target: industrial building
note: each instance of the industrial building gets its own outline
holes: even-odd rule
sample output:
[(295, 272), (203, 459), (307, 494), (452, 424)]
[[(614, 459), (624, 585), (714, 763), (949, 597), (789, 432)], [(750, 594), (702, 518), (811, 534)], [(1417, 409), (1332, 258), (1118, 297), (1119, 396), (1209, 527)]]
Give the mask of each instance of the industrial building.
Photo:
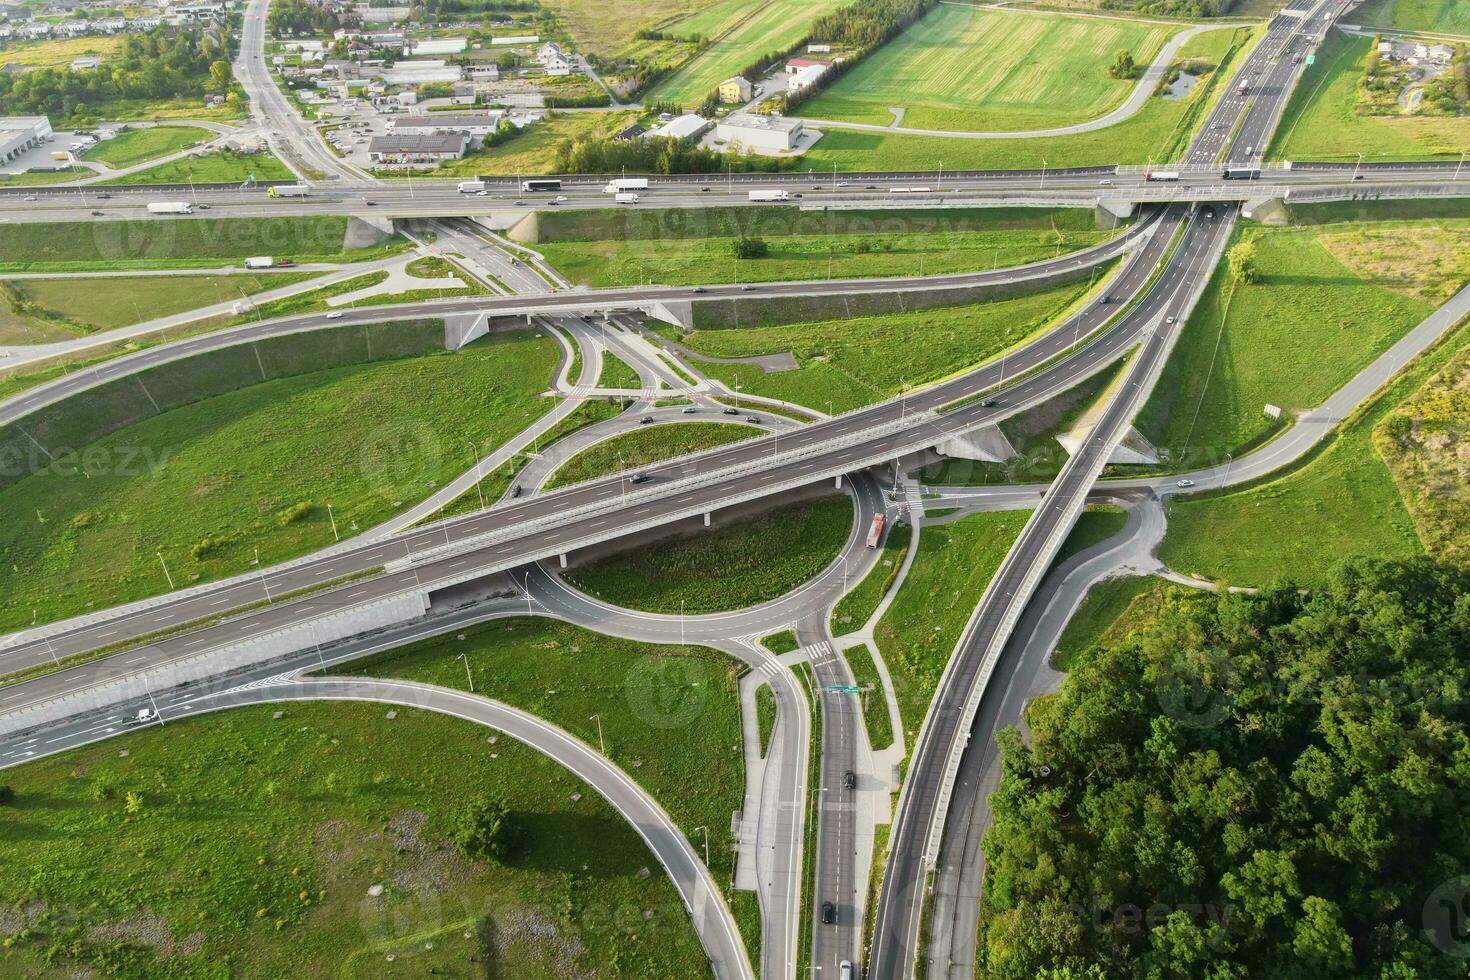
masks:
[(470, 139), (463, 132), (414, 135), (394, 134), (374, 137), (369, 144), (368, 153), (369, 159), (374, 163), (393, 165), (438, 163), (444, 161), (461, 159), (464, 155)]
[(773, 151), (788, 151), (794, 148), (803, 131), (802, 120), (794, 118), (735, 112), (726, 117), (717, 124), (716, 138), (729, 143), (736, 143), (753, 149)]
[(52, 128), (46, 116), (21, 116), (19, 117), (0, 117), (0, 165), (9, 163), (24, 153), (44, 143), (52, 135)]
[(389, 133), (396, 136), (407, 136), (457, 132), (480, 138), (495, 132), (504, 117), (504, 113), (496, 111), (485, 113), (434, 113), (423, 115), (405, 115), (392, 118), (388, 121), (387, 128)]

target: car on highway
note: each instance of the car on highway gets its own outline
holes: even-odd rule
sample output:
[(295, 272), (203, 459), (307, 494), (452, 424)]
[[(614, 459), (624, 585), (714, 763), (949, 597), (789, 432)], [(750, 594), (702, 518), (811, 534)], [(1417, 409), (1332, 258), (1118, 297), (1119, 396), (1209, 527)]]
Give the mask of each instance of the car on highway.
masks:
[(852, 980), (853, 974), (853, 970), (851, 962), (847, 960), (842, 960), (839, 966), (839, 980)]
[(98, 210), (92, 210), (90, 213), (91, 216), (103, 216), (103, 212)]
[(738, 415), (740, 411), (736, 408), (728, 407), (723, 410), (722, 414), (727, 415)]
[(1000, 404), (998, 399), (994, 398), (987, 398), (982, 401), (981, 407), (995, 407)]
[(332, 320), (343, 318), (344, 313), (340, 311), (326, 313), (325, 319)]
[(760, 424), (762, 419), (758, 416), (752, 415), (747, 417), (746, 422), (753, 424)]
[(1176, 486), (1180, 488), (1190, 488), (1195, 486), (1195, 482), (1188, 479), (1182, 479), (1176, 482)]
[(821, 906), (821, 920), (823, 924), (833, 924), (836, 920), (836, 908), (834, 903), (830, 901), (824, 901)]
[(692, 291), (697, 294), (702, 294), (707, 292), (706, 287), (700, 286), (695, 286)]
[(636, 473), (630, 478), (630, 482), (634, 484), (641, 484), (649, 481), (650, 477), (644, 473)]
[(844, 772), (843, 777), (843, 784), (844, 788), (850, 790), (855, 788), (857, 780), (855, 772), (850, 770)]
[(748, 284), (743, 284), (738, 288), (742, 291), (751, 291), (754, 287)]
[(1175, 323), (1177, 319), (1171, 315), (1167, 317), (1165, 323), (1171, 325)]
[(682, 410), (682, 414), (696, 414), (698, 411), (698, 407), (691, 405), (686, 407)]
[(639, 424), (643, 425), (651, 424), (656, 420), (651, 416), (643, 416), (640, 420)]

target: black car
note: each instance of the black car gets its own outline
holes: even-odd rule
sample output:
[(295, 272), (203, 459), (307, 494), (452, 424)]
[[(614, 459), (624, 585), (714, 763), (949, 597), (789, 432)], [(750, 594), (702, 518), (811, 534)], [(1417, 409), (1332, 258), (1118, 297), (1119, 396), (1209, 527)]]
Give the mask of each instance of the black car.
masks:
[(854, 771), (849, 770), (844, 772), (843, 779), (843, 787), (850, 790), (855, 788), (857, 779)]
[(104, 192), (94, 195), (99, 199), (110, 199), (111, 194)]
[(823, 901), (821, 908), (821, 915), (823, 924), (833, 924), (836, 920), (836, 909), (835, 904), (829, 901)]
[(739, 410), (732, 407), (728, 407), (723, 410), (723, 414), (728, 415), (739, 415)]
[(994, 407), (1000, 404), (996, 398), (987, 398), (981, 402), (982, 407)]
[(90, 212), (91, 216), (102, 216), (104, 212), (97, 210), (93, 210)]
[(630, 482), (634, 484), (641, 484), (649, 481), (650, 477), (644, 473), (637, 473), (630, 478)]
[(702, 294), (708, 291), (707, 290), (706, 287), (700, 286), (695, 286), (692, 291), (697, 294)]
[(753, 424), (760, 424), (761, 422), (760, 417), (752, 415), (747, 417), (746, 422)]
[(1111, 298), (1110, 294), (1104, 294), (1100, 300), (1100, 305), (1107, 305), (1111, 302)]
[(518, 498), (522, 492), (522, 487), (518, 484), (514, 484), (510, 489), (510, 494), (511, 498)]
[(645, 416), (640, 419), (640, 425), (644, 425), (651, 424), (656, 420), (651, 416)]

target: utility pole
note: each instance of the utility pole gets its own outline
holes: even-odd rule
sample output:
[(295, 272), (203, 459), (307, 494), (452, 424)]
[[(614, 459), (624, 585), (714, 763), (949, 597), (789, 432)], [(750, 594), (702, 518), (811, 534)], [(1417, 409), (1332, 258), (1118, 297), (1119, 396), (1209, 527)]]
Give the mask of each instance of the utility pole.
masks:
[(589, 716), (588, 720), (596, 720), (600, 751), (605, 757), (606, 753), (600, 713)]
[(468, 660), (467, 653), (461, 653), (458, 658), (463, 660), (465, 665), (468, 683), (470, 692), (474, 694), (474, 689), (473, 680)]
[(328, 510), (331, 527), (334, 538), (334, 542), (339, 542), (340, 538), (338, 532), (335, 522), (332, 506), (329, 502), (326, 505)]
[(174, 582), (172, 578), (165, 560), (161, 553), (161, 550), (156, 550), (156, 554), (162, 566), (171, 591), (175, 588)]

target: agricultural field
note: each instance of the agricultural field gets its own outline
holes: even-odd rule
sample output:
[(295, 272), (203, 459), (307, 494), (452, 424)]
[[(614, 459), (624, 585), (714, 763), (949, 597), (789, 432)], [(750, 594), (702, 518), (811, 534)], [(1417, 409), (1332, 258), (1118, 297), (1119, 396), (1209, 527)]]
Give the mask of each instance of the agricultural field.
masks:
[(1357, 110), (1358, 96), (1372, 39), (1332, 32), (1318, 50), (1315, 63), (1308, 68), (1286, 110), (1267, 156), (1271, 160), (1356, 161), (1360, 152), (1364, 162), (1430, 159), (1457, 159), (1462, 149), (1470, 148), (1470, 116), (1394, 115), (1360, 115)]
[(1223, 265), (1216, 271), (1138, 421), (1138, 429), (1180, 466), (1217, 460), (1267, 439), (1280, 425), (1263, 414), (1266, 403), (1282, 407), (1284, 418), (1321, 402), (1432, 311), (1452, 289), (1470, 278), (1470, 221), (1456, 220), (1375, 224), (1326, 224), (1294, 228), (1244, 227), (1238, 237), (1255, 242), (1258, 282), (1232, 286)]
[(624, 48), (639, 29), (655, 29), (696, 15), (710, 8), (712, 0), (640, 0), (636, 4), (610, 3), (605, 0), (547, 0), (545, 6), (559, 13), (581, 51), (606, 55)]
[(366, 261), (403, 251), (409, 243), (396, 235), (368, 248), (347, 249), (343, 246), (349, 218), (337, 216), (273, 217), (246, 219), (199, 219), (164, 222), (155, 220), (0, 224), (0, 272), (73, 272), (186, 268), (213, 268), (263, 254), (293, 258), (297, 263)]
[[(483, 727), (422, 710), (349, 703), (295, 703), (241, 708), (145, 729), (7, 770), (4, 781), (17, 793), (0, 830), (0, 900), (11, 917), (0, 969), (9, 976), (60, 978), (86, 973), (111, 976), (331, 976), (359, 980), (391, 972), (462, 977), (469, 958), (501, 975), (532, 978), (689, 977), (708, 970), (707, 960), (672, 884), (633, 828), (581, 780), (536, 751), (505, 737), (490, 744)], [(481, 795), (504, 802), (521, 831), (519, 847), (507, 862), (467, 858), (449, 841), (465, 809)], [(649, 909), (651, 917), (616, 918), (608, 928), (607, 908)]]
[(665, 32), (686, 38), (697, 34), (711, 37), (712, 43), (683, 67), (664, 80), (643, 96), (644, 103), (664, 101), (694, 107), (722, 81), (767, 54), (785, 50), (800, 41), (817, 18), (844, 5), (843, 0), (765, 0), (736, 9), (729, 4), (721, 4), (704, 13), (669, 25)]
[(788, 352), (797, 360), (797, 370), (768, 372), (757, 364), (705, 362), (699, 368), (734, 389), (788, 401), (832, 414), (897, 396), (902, 388), (923, 386), (984, 362), (1027, 340), (1075, 303), (1089, 289), (1085, 281), (1019, 297), (938, 309), (762, 327), (694, 330), (678, 340), (695, 353), (715, 357), (740, 357)]
[(11, 65), (34, 68), (67, 69), (75, 58), (94, 55), (104, 61), (121, 47), (123, 36), (89, 36), (87, 37), (37, 41), (16, 41), (0, 51), (0, 65)]
[[(15, 517), (0, 527), (0, 628), (29, 624), (32, 610), (44, 621), (163, 592), (169, 587), (154, 551), (160, 550), (178, 586), (244, 572), (255, 559), (267, 565), (333, 543), (331, 516), (342, 535), (366, 530), (465, 470), (466, 440), (487, 448), (496, 446), (549, 410), (553, 403), (541, 397), (558, 356), (553, 340), (524, 333), (479, 341), (453, 354), (437, 353), (311, 371), (317, 360), (306, 346), (293, 374), (193, 401), (119, 429), (0, 489), (0, 510)], [(117, 399), (138, 397), (131, 383), (84, 398), (72, 416), (111, 418)], [(254, 364), (253, 350), (245, 347), (190, 366), (206, 382), (221, 374), (225, 367)], [(181, 386), (194, 391), (193, 379), (152, 373), (141, 376), (151, 396), (163, 402)], [(292, 343), (322, 345), (321, 356), (340, 356), (331, 330)], [(371, 340), (379, 357), (391, 356), (392, 336)], [(436, 321), (424, 325), (419, 350), (429, 350)], [(264, 364), (277, 361), (267, 349)]]
[(649, 644), (614, 638), (542, 617), (519, 617), (476, 625), (336, 668), (335, 673), (406, 679), (463, 690), (473, 675), (475, 693), (515, 706), (563, 728), (593, 748), (600, 748), (657, 799), (686, 833), (701, 825), (709, 828), (713, 877), (719, 882), (729, 881), (733, 871), (729, 813), (740, 809), (744, 786), (739, 709), (735, 680), (744, 665), (713, 649)]
[(120, 185), (170, 183), (228, 183), (243, 182), (252, 176), (257, 180), (290, 180), (297, 176), (283, 163), (271, 153), (235, 154), (224, 151), (215, 151), (195, 157), (187, 157), (163, 163), (127, 175), (99, 181), (98, 185)]
[(1129, 50), (1139, 65), (1148, 65), (1178, 28), (1140, 21), (986, 9), (965, 5), (939, 6), (802, 107), (798, 114), (808, 118), (887, 125), (894, 119), (889, 107), (903, 108), (902, 127), (987, 132), (1039, 129), (1069, 125), (1101, 116), (1121, 102), (1136, 84), (1135, 79), (1113, 79), (1107, 72), (1117, 50)]
[(30, 343), (43, 342), (57, 327), (70, 335), (114, 328), (239, 299), (246, 295), (275, 289), (313, 278), (319, 273), (284, 272), (234, 275), (140, 276), (93, 278), (74, 277), (24, 280), (0, 280), (0, 341)]
[(605, 602), (632, 609), (665, 614), (704, 614), (743, 608), (774, 599), (814, 577), (833, 561), (851, 533), (854, 507), (846, 494), (780, 506), (751, 517), (665, 542), (602, 558), (563, 573), (569, 584)]
[[(630, 286), (645, 283), (684, 285), (939, 274), (1013, 266), (1041, 260), (1103, 242), (1115, 232), (1097, 230), (1092, 212), (1073, 209), (924, 210), (907, 214), (877, 211), (800, 212), (793, 209), (716, 208), (693, 212), (644, 211), (540, 216), (537, 247), (560, 273), (575, 283), (596, 287)], [(735, 241), (742, 235), (762, 239), (769, 250), (764, 258), (739, 260), (732, 258)]]
[(547, 484), (548, 489), (596, 478), (611, 473), (635, 469), (669, 458), (733, 443), (761, 435), (761, 430), (747, 425), (718, 422), (689, 422), (646, 426), (624, 433), (585, 449), (561, 465)]
[(1461, 0), (1371, 0), (1354, 11), (1353, 20), (1368, 28), (1388, 28), (1405, 31), (1436, 32), (1470, 36), (1470, 7)]
[[(1321, 583), (1339, 561), (1359, 555), (1398, 560), (1424, 554), (1423, 533), (1443, 553), (1448, 545), (1463, 547), (1464, 526), (1449, 528), (1449, 538), (1442, 522), (1447, 512), (1425, 504), (1426, 485), (1414, 474), (1403, 422), (1390, 421), (1394, 416), (1413, 419), (1425, 402), (1410, 399), (1467, 344), (1470, 334), (1463, 324), (1450, 338), (1414, 363), (1346, 422), (1327, 447), (1290, 472), (1242, 490), (1174, 500), (1168, 507), (1168, 532), (1157, 554), (1171, 569), (1234, 585), (1262, 586), (1285, 577), (1307, 588)], [(1421, 531), (1381, 453), (1388, 450), (1426, 528)]]
[(1155, 96), (1130, 118), (1103, 129), (1062, 136), (1019, 139), (969, 139), (829, 129), (801, 159), (816, 171), (927, 169), (998, 169), (1085, 166), (1176, 159), (1223, 88), (1227, 78), (1261, 32), (1254, 28), (1240, 27), (1208, 31), (1185, 42), (1175, 62), (1192, 64), (1202, 75), (1189, 94), (1176, 100)]
[(195, 126), (161, 126), (131, 129), (96, 144), (83, 153), (83, 159), (103, 164), (113, 169), (120, 169), (136, 165), (151, 159), (179, 151), (193, 143), (208, 140), (215, 135), (209, 130)]
[(1029, 511), (983, 512), (949, 523), (921, 528), (917, 557), (894, 600), (874, 630), (875, 640), (891, 674), (903, 726), (910, 744), (919, 731), (940, 678), (965, 625), (993, 575), (1029, 517)]
[(1089, 589), (1080, 606), (1068, 621), (1051, 656), (1051, 667), (1068, 673), (1083, 661), (1087, 652), (1095, 645), (1124, 627), (1123, 617), (1134, 610), (1140, 596), (1154, 597), (1162, 590), (1162, 580), (1145, 576), (1121, 575), (1098, 582)]

